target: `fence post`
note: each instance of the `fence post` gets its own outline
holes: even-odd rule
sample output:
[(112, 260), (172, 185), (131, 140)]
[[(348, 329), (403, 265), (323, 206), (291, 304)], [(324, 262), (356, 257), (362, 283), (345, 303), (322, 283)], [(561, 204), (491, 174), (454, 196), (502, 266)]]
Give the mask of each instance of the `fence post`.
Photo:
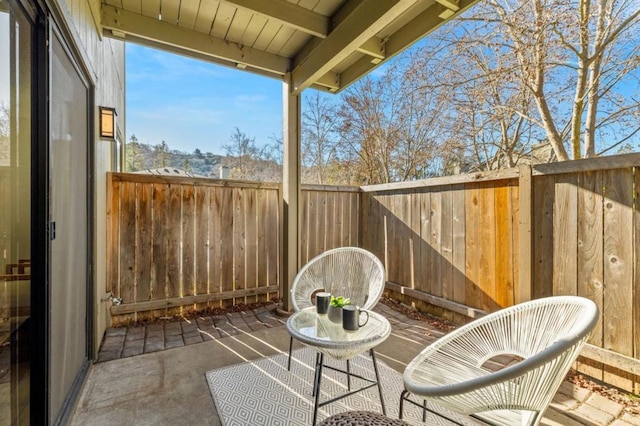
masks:
[(531, 165), (519, 165), (519, 232), (518, 269), (519, 273), (518, 280), (518, 285), (515, 294), (515, 304), (531, 300), (533, 293), (532, 261), (533, 257), (532, 235), (533, 229), (532, 221), (533, 205), (533, 200), (532, 169)]

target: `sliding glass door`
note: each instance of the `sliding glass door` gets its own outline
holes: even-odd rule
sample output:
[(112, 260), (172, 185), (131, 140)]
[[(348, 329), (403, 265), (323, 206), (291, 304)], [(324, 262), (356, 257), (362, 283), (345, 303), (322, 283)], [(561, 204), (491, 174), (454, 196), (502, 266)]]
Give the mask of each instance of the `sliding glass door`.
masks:
[(29, 358), (29, 344), (31, 309), (30, 300), (31, 278), (31, 181), (32, 107), (31, 103), (32, 85), (32, 55), (33, 25), (17, 4), (0, 0), (0, 424), (29, 424), (30, 393), (29, 384), (31, 369)]

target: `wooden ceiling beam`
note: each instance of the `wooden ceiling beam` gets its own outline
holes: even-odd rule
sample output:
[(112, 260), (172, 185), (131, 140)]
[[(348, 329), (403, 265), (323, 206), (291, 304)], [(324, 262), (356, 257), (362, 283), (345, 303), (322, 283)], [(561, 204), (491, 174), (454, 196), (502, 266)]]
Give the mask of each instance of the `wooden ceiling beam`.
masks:
[[(439, 17), (443, 12), (452, 10), (438, 2), (421, 13), (385, 41), (385, 60), (389, 59), (402, 51), (436, 29), (449, 21)], [(370, 58), (366, 57), (357, 61), (352, 65), (341, 73), (341, 90), (354, 82), (375, 68), (377, 64), (371, 62)], [(460, 0), (456, 2), (458, 9), (451, 17), (457, 16), (479, 1), (477, 0)]]
[(325, 16), (284, 0), (221, 0), (221, 2), (230, 4), (237, 7), (245, 9), (250, 12), (259, 14), (270, 19), (274, 19), (287, 26), (292, 27), (316, 37), (324, 38), (328, 36), (330, 22), (329, 18)]
[[(104, 30), (104, 35), (108, 36), (110, 32), (117, 37), (139, 42), (143, 44), (150, 44), (178, 54), (189, 55), (189, 51), (197, 54), (201, 58), (206, 57), (214, 59), (220, 62), (242, 64), (271, 74), (284, 75), (290, 69), (290, 60), (284, 57), (257, 50), (210, 36), (206, 34), (187, 29), (168, 23), (110, 6), (103, 5), (101, 22)], [(146, 40), (154, 43), (145, 43)]]
[(367, 42), (417, 1), (418, 0), (390, 0), (386, 1), (374, 0), (361, 0), (358, 4), (339, 24), (328, 36), (303, 58), (296, 58), (295, 63), (299, 64), (292, 70), (292, 84), (294, 93), (298, 93), (310, 86)]
[(358, 48), (358, 51), (367, 55), (371, 57), (370, 60), (375, 64), (379, 63), (385, 59), (385, 52), (384, 41), (377, 37), (373, 37), (366, 42)]

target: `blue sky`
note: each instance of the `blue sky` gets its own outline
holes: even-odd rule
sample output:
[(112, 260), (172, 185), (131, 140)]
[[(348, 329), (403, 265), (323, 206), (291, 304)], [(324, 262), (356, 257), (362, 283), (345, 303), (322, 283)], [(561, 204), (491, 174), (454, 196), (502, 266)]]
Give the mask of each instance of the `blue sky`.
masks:
[(163, 140), (173, 149), (190, 152), (198, 148), (203, 152), (211, 152), (215, 154), (225, 154), (222, 145), (227, 143), (236, 126), (248, 136), (255, 138), (257, 144), (261, 146), (271, 142), (268, 137), (282, 135), (282, 83), (277, 80), (168, 53), (128, 43), (126, 47), (126, 134), (127, 142), (133, 133), (141, 143), (158, 144)]

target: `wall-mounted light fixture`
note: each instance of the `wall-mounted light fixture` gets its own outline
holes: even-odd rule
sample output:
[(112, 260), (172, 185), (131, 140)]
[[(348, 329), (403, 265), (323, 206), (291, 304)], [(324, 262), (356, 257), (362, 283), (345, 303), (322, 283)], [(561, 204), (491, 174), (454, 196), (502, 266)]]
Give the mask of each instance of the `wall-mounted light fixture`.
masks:
[(100, 137), (108, 139), (115, 139), (116, 125), (116, 118), (117, 114), (115, 108), (105, 107), (100, 107)]

